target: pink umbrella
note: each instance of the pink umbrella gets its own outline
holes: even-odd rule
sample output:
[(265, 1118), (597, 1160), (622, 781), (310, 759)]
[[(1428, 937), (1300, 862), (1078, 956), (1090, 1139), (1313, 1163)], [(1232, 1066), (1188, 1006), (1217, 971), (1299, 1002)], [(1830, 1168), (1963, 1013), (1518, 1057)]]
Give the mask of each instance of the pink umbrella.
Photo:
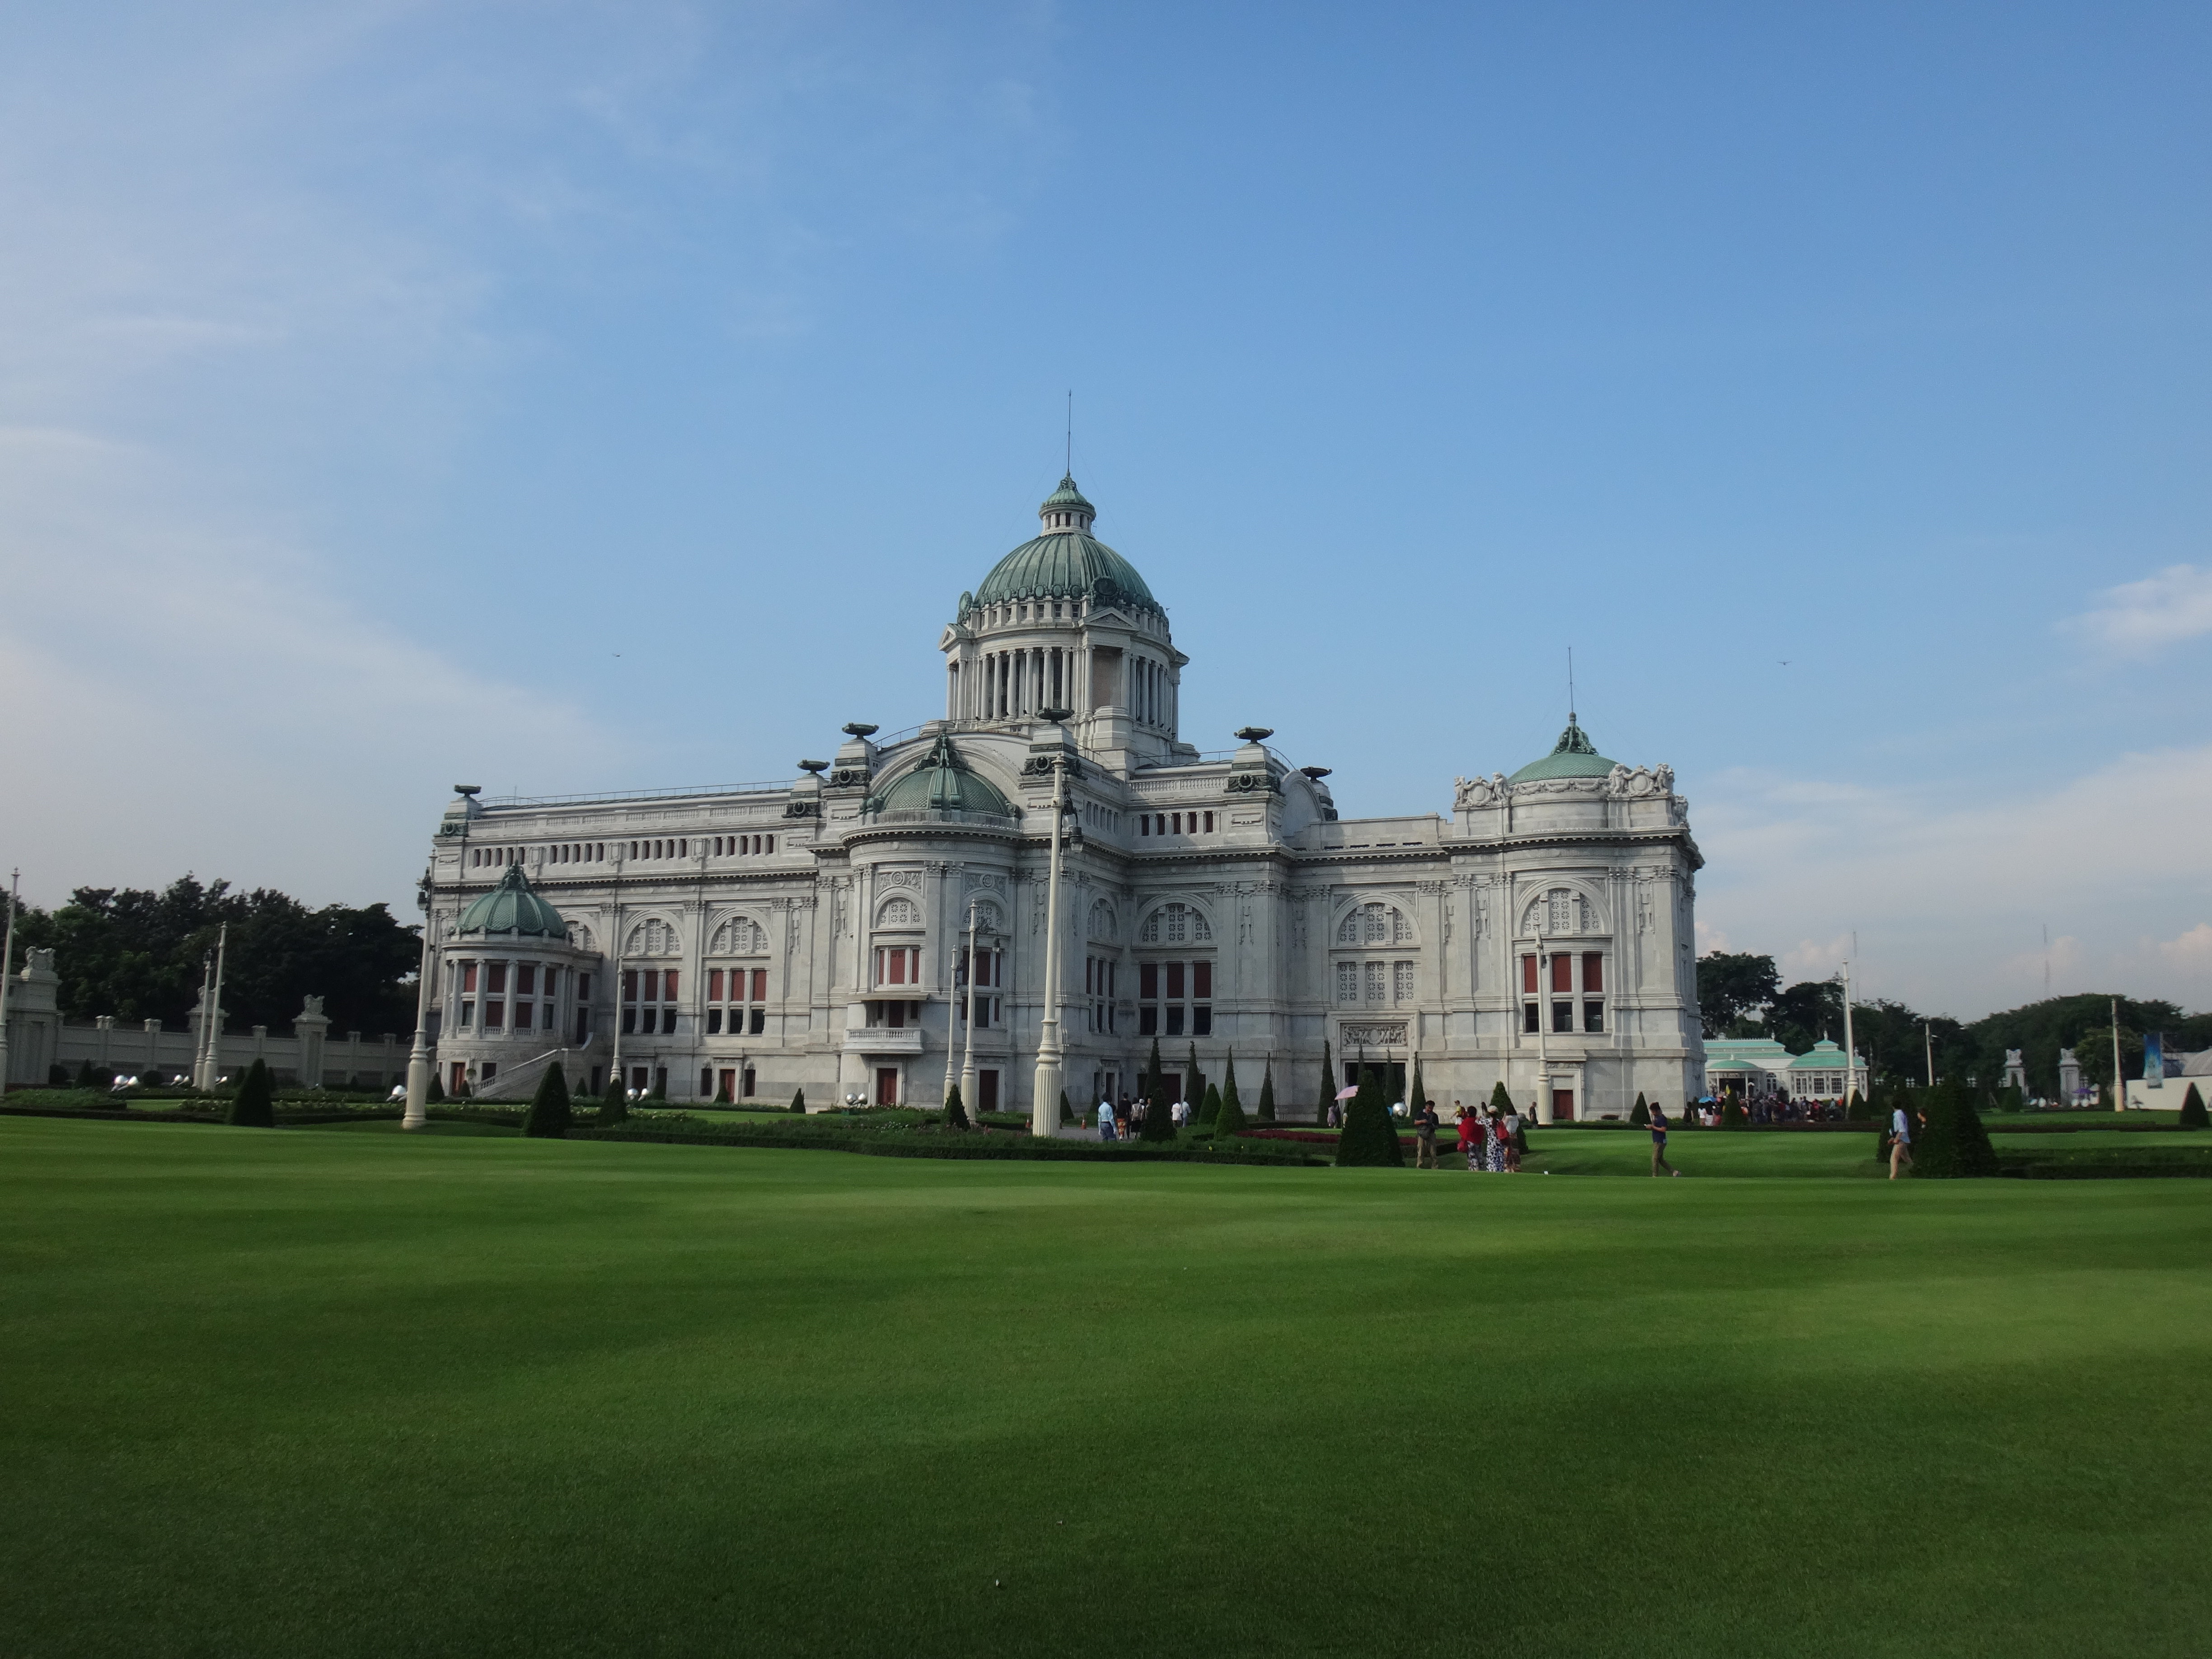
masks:
[(1340, 1091), (1334, 1097), (1339, 1101), (1347, 1100), (1355, 1097), (1358, 1092), (1358, 1089), (1355, 1086), (1349, 1086)]

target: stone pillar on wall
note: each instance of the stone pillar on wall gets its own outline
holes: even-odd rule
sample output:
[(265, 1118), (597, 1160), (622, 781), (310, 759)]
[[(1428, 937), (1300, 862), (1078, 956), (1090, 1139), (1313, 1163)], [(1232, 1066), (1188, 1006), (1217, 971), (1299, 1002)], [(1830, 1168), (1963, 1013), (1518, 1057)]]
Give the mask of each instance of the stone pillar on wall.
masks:
[(156, 1018), (143, 1021), (144, 1040), (141, 1070), (143, 1073), (150, 1073), (158, 1064), (158, 1039), (163, 1023)]
[(326, 1036), (331, 1022), (322, 1011), (324, 999), (319, 996), (306, 997), (302, 1011), (293, 1021), (295, 1036), (298, 1043), (298, 1082), (302, 1087), (317, 1088), (322, 1085)]

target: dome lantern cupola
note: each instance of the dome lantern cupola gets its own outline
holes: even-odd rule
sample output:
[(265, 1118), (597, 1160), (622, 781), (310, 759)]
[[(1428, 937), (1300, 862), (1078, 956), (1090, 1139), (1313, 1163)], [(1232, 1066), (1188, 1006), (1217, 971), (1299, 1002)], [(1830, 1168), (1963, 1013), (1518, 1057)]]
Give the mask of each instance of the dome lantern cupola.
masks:
[(1065, 534), (1088, 534), (1096, 516), (1096, 508), (1084, 497), (1071, 474), (1064, 476), (1056, 489), (1039, 506), (1041, 532), (1045, 535)]
[(1571, 711), (1569, 723), (1549, 755), (1522, 767), (1510, 775), (1509, 781), (1516, 783), (1560, 778), (1604, 778), (1613, 771), (1616, 762), (1600, 755)]

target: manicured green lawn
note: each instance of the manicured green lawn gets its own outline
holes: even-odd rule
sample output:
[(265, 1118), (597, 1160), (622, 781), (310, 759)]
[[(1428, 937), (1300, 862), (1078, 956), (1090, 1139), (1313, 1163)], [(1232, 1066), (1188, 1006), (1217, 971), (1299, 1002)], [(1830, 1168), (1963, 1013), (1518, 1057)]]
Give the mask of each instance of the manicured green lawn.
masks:
[[(1680, 1135), (1684, 1181), (886, 1159), (817, 1152), (9, 1120), (0, 1122), (0, 1498), (10, 1558), (0, 1586), (0, 1653), (252, 1655), (823, 1653), (2200, 1654), (2212, 1626), (2203, 1541), (2212, 1534), (2212, 1182), (1911, 1182), (1726, 1175), (1722, 1159), (1866, 1160), (1861, 1137)], [(1560, 1136), (1562, 1158), (1647, 1157), (1643, 1137)]]

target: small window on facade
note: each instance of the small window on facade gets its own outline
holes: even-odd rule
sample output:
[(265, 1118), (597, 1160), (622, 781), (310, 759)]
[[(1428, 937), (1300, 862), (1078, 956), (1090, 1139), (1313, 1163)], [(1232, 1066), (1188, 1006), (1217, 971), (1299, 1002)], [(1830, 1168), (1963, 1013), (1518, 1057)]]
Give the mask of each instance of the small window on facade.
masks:
[(463, 993), (472, 994), (477, 990), (477, 963), (469, 961), (461, 965), (462, 988)]
[(1588, 1033), (1602, 1033), (1604, 1030), (1604, 1003), (1599, 1000), (1586, 1000), (1583, 1005), (1584, 1019), (1583, 1029)]
[(1604, 990), (1603, 975), (1603, 955), (1598, 952), (1589, 952), (1583, 956), (1583, 980), (1582, 989), (1586, 993), (1601, 993)]
[(536, 966), (529, 963), (516, 965), (515, 975), (515, 991), (518, 995), (527, 996), (535, 994)]
[(507, 964), (502, 962), (489, 964), (487, 989), (489, 994), (497, 994), (504, 993), (507, 981)]

